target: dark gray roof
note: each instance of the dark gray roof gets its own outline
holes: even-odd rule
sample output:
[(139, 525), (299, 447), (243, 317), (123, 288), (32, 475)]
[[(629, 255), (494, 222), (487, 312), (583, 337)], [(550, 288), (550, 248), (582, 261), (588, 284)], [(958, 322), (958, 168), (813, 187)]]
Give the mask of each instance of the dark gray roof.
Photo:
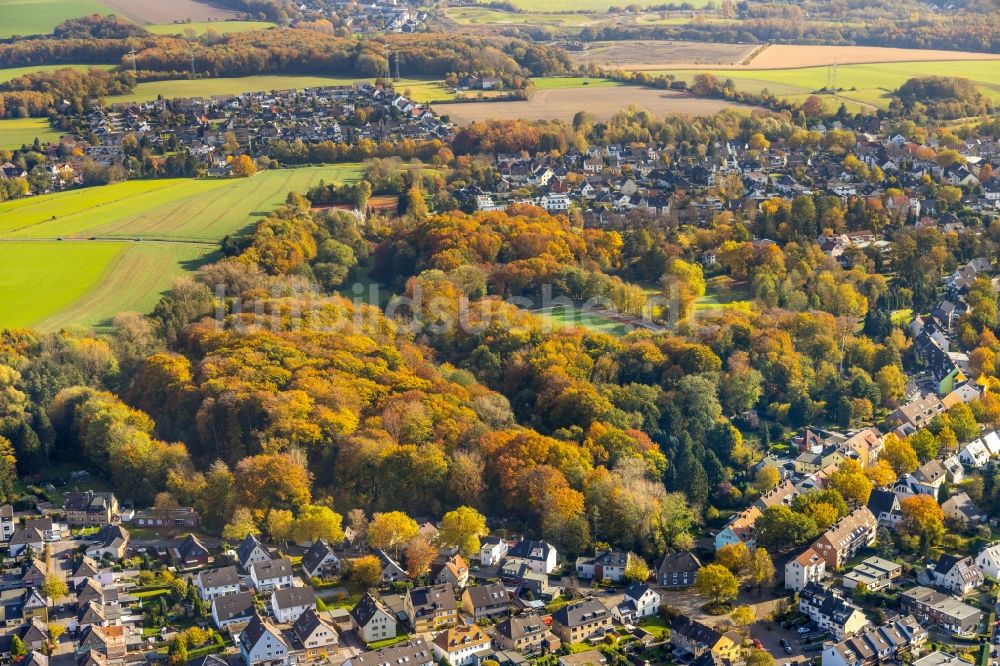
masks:
[(250, 615), (254, 608), (254, 596), (251, 592), (245, 591), (231, 595), (227, 595), (213, 599), (212, 604), (216, 615), (220, 621), (227, 621), (231, 619)]
[(684, 615), (680, 615), (673, 620), (670, 628), (672, 634), (677, 634), (683, 636), (693, 643), (702, 645), (713, 646), (718, 642), (722, 634), (715, 629), (692, 619)]
[(453, 587), (449, 582), (426, 587), (413, 589), (407, 592), (416, 615), (420, 616), (429, 611), (457, 609), (457, 603)]
[(509, 598), (505, 586), (501, 583), (494, 583), (492, 584), (470, 587), (465, 590), (465, 594), (469, 596), (474, 608), (478, 608), (489, 607), (508, 604)]
[(328, 556), (335, 555), (332, 548), (322, 539), (317, 539), (312, 545), (302, 558), (302, 569), (308, 573), (315, 571)]
[(566, 606), (555, 612), (552, 616), (553, 621), (568, 627), (578, 626), (582, 624), (609, 617), (609, 611), (603, 604), (595, 600), (587, 600)]
[(267, 552), (262, 543), (252, 534), (248, 534), (241, 542), (237, 549), (237, 559), (241, 564), (246, 562), (247, 558), (249, 558), (255, 548), (259, 547), (266, 552)]
[(265, 633), (269, 632), (275, 635), (278, 639), (283, 641), (281, 633), (269, 621), (256, 613), (249, 623), (239, 635), (239, 643), (244, 646), (248, 652), (257, 644)]
[(394, 614), (384, 606), (370, 593), (366, 592), (359, 601), (357, 605), (350, 612), (360, 626), (364, 626), (368, 624), (374, 615), (380, 610), (390, 618), (395, 618)]
[(397, 666), (402, 663), (411, 666), (419, 666), (436, 662), (430, 644), (420, 639), (411, 641), (375, 651), (363, 652), (351, 660), (354, 666)]
[(497, 625), (497, 630), (500, 634), (513, 640), (529, 636), (545, 633), (548, 629), (540, 617), (532, 615), (522, 615), (506, 619)]
[(686, 551), (669, 553), (656, 563), (656, 569), (658, 573), (697, 571), (701, 567), (701, 563), (695, 555)]
[(254, 563), (250, 569), (257, 580), (276, 578), (293, 575), (292, 569), (290, 561), (284, 558), (273, 560)]
[(548, 554), (553, 547), (544, 541), (528, 540), (522, 540), (509, 549), (507, 556), (525, 559), (542, 560), (547, 559)]
[(330, 626), (323, 620), (315, 609), (309, 608), (301, 614), (293, 625), (293, 631), (300, 641), (304, 642), (316, 629), (322, 625)]
[(311, 587), (289, 587), (275, 590), (271, 595), (278, 608), (284, 609), (307, 605), (314, 605), (316, 600), (315, 593)]
[(202, 588), (213, 588), (230, 586), (239, 584), (240, 580), (237, 570), (235, 566), (228, 566), (221, 568), (203, 571), (198, 574), (198, 578)]

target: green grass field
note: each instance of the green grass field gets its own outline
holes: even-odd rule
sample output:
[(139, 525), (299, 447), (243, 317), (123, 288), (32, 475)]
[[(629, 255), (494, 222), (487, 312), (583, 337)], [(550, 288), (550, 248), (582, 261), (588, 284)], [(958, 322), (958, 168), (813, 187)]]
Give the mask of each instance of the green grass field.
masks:
[[(1000, 102), (1000, 65), (995, 61), (955, 61), (951, 62), (903, 62), (872, 64), (842, 65), (837, 68), (836, 85), (841, 91), (835, 101), (831, 96), (830, 101), (838, 104), (841, 99), (857, 106), (887, 108), (891, 93), (911, 77), (933, 75), (966, 77), (977, 83), (983, 94), (996, 102)], [(786, 97), (794, 101), (800, 101), (810, 94), (826, 86), (830, 72), (830, 67), (809, 67), (805, 68), (761, 70), (673, 70), (656, 73), (672, 73), (679, 79), (688, 81), (701, 71), (707, 71), (722, 79), (731, 78), (739, 90), (758, 91), (766, 88), (776, 95)]]
[(145, 29), (155, 34), (164, 35), (187, 35), (190, 30), (196, 35), (204, 34), (210, 30), (220, 34), (264, 30), (277, 27), (274, 23), (263, 21), (213, 21), (207, 22), (174, 23), (146, 25)]
[(554, 329), (573, 327), (580, 327), (597, 332), (616, 336), (623, 336), (627, 331), (625, 325), (604, 318), (589, 312), (583, 312), (580, 308), (557, 307), (541, 308), (529, 310), (531, 313), (542, 319), (545, 324)]
[(0, 83), (4, 83), (20, 76), (31, 73), (42, 71), (52, 71), (62, 69), (69, 68), (81, 71), (85, 71), (92, 67), (111, 70), (115, 65), (62, 64), (58, 65), (39, 65), (26, 67), (12, 68), (0, 68)]
[[(132, 94), (107, 98), (109, 103), (156, 100), (160, 95), (166, 98), (195, 97), (207, 97), (217, 95), (236, 95), (242, 93), (286, 89), (301, 89), (313, 87), (350, 85), (358, 81), (375, 81), (364, 77), (342, 76), (305, 76), (259, 75), (248, 77), (158, 81), (138, 84)], [(426, 102), (453, 98), (454, 94), (447, 90), (439, 80), (410, 78), (403, 78), (394, 84), (397, 90), (412, 89), (415, 101)]]
[(282, 203), (290, 190), (304, 192), (322, 179), (328, 182), (357, 179), (362, 170), (361, 164), (340, 165), (267, 171), (247, 180), (209, 180), (173, 179), (134, 181), (0, 203), (0, 265), (10, 270), (0, 271), (0, 327), (29, 326), (49, 330), (75, 324), (106, 326), (117, 312), (128, 310), (149, 311), (175, 278), (216, 258), (218, 242), (223, 236), (249, 230), (255, 222)]
[(106, 14), (113, 13), (105, 6), (94, 0), (0, 0), (0, 38), (6, 38), (16, 35), (50, 34), (57, 25), (68, 19), (94, 14)]
[(41, 118), (27, 118), (23, 119), (0, 119), (0, 149), (12, 149), (19, 148), (25, 144), (32, 144), (36, 137), (42, 142), (58, 139), (59, 132), (52, 129), (47, 119)]
[(718, 276), (707, 280), (705, 296), (698, 299), (695, 304), (696, 312), (704, 313), (729, 308), (739, 308), (747, 306), (752, 298), (748, 285), (744, 282), (739, 283), (727, 276)]
[(602, 78), (596, 78), (592, 77), (588, 79), (581, 77), (540, 77), (532, 79), (536, 90), (550, 90), (571, 88), (594, 87), (619, 87), (625, 85), (619, 82)]

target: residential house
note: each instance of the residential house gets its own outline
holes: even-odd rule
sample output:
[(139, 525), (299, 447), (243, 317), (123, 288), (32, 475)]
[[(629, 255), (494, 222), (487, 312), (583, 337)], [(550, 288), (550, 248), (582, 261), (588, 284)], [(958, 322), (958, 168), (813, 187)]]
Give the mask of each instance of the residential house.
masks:
[(479, 557), (480, 566), (489, 567), (498, 566), (502, 560), (507, 555), (508, 549), (508, 545), (505, 539), (494, 536), (487, 536), (482, 539)]
[(8, 544), (9, 553), (11, 557), (18, 557), (25, 550), (30, 548), (35, 552), (39, 552), (44, 548), (45, 542), (43, 532), (36, 527), (23, 526), (12, 534)]
[(75, 566), (67, 580), (72, 590), (75, 589), (84, 581), (92, 578), (103, 585), (110, 585), (114, 580), (114, 572), (109, 568), (102, 568), (94, 559), (84, 555)]
[(495, 639), (500, 647), (505, 650), (514, 650), (526, 655), (544, 654), (558, 649), (561, 645), (561, 640), (551, 632), (539, 616), (532, 615), (521, 615), (506, 618), (496, 626)]
[(108, 525), (119, 518), (119, 503), (113, 492), (97, 492), (88, 490), (70, 492), (66, 493), (64, 507), (67, 523), (72, 526), (83, 526)]
[(836, 640), (841, 641), (847, 637), (858, 632), (868, 624), (868, 619), (860, 609), (845, 600), (840, 594), (822, 587), (819, 583), (810, 582), (799, 593), (799, 611), (814, 621), (821, 629), (829, 632)]
[(249, 573), (251, 568), (254, 564), (271, 561), (272, 558), (269, 552), (254, 534), (248, 534), (241, 542), (236, 550), (237, 560), (240, 570)]
[(946, 518), (949, 518), (966, 527), (984, 523), (989, 519), (986, 513), (976, 505), (966, 492), (962, 492), (952, 496), (940, 506)]
[(23, 565), (20, 578), (21, 586), (26, 588), (35, 587), (40, 587), (49, 572), (48, 567), (45, 562), (37, 557), (32, 557), (31, 560)]
[(50, 603), (40, 588), (28, 588), (23, 591), (21, 599), (21, 611), (23, 619), (27, 621), (33, 618), (38, 618), (45, 622), (48, 622), (49, 613), (48, 611)]
[(285, 587), (273, 589), (270, 599), (270, 606), (272, 614), (279, 623), (286, 624), (295, 622), (305, 611), (316, 607), (316, 596), (312, 587)]
[(211, 602), (211, 613), (214, 625), (217, 629), (221, 630), (232, 625), (248, 622), (254, 615), (256, 611), (253, 592), (241, 591), (234, 594), (229, 594), (215, 597)]
[(975, 558), (975, 562), (977, 566), (983, 574), (995, 580), (1000, 579), (1000, 541), (994, 541), (984, 547)]
[(453, 586), (447, 583), (408, 590), (404, 598), (404, 609), (411, 627), (416, 632), (434, 631), (448, 625), (455, 624), (458, 619), (458, 607)]
[(175, 565), (181, 568), (190, 568), (208, 565), (210, 557), (210, 552), (193, 533), (188, 535), (177, 548), (169, 548), (169, 553)]
[(723, 633), (714, 628), (692, 619), (684, 615), (678, 615), (670, 624), (670, 643), (677, 649), (699, 657), (706, 653), (710, 653), (721, 659), (734, 660), (739, 657), (742, 640), (735, 632)]
[(619, 582), (623, 579), (625, 570), (632, 555), (626, 551), (598, 550), (593, 557), (581, 557), (576, 560), (576, 569), (577, 577), (581, 579), (590, 579), (601, 581)]
[(811, 474), (831, 465), (839, 465), (845, 458), (844, 452), (841, 448), (839, 444), (829, 444), (818, 450), (808, 450), (801, 453), (794, 461), (794, 466), (796, 473), (803, 474)]
[(49, 633), (47, 624), (38, 618), (32, 618), (16, 630), (16, 634), (20, 637), (23, 644), (28, 650), (43, 650), (49, 639)]
[(944, 411), (944, 406), (939, 398), (932, 393), (918, 397), (901, 406), (889, 414), (886, 420), (887, 423), (896, 427), (902, 435), (907, 436), (927, 426), (934, 417)]
[(961, 596), (981, 586), (984, 581), (983, 574), (971, 556), (961, 556), (950, 554), (942, 554), (930, 572), (930, 576), (934, 584), (956, 595)]
[(897, 617), (882, 626), (869, 628), (838, 643), (824, 647), (820, 666), (878, 666), (889, 663), (904, 663), (904, 657), (918, 652), (920, 648), (928, 639), (927, 632), (911, 614)]
[(210, 601), (218, 597), (238, 593), (241, 589), (241, 583), (239, 575), (235, 566), (229, 566), (216, 569), (200, 571), (195, 579), (195, 585), (199, 592), (199, 596), (205, 601)]
[(284, 639), (280, 630), (271, 622), (259, 614), (255, 614), (248, 624), (239, 634), (237, 644), (245, 666), (285, 666), (289, 652), (289, 646)]
[(701, 567), (700, 561), (694, 554), (688, 551), (665, 554), (663, 558), (656, 561), (654, 568), (655, 579), (660, 586), (669, 589), (680, 589), (690, 587), (694, 582), (695, 576)]
[(322, 618), (314, 608), (308, 608), (300, 615), (293, 625), (292, 630), (297, 643), (295, 647), (305, 651), (306, 660), (320, 660), (338, 647), (339, 641), (336, 630), (332, 625)]
[(902, 512), (899, 497), (893, 492), (887, 490), (873, 489), (870, 496), (867, 504), (868, 508), (875, 517), (879, 525), (894, 530), (902, 518)]
[(800, 591), (808, 584), (812, 582), (819, 582), (824, 577), (826, 569), (826, 560), (811, 546), (796, 557), (789, 560), (786, 564), (784, 570), (785, 574), (784, 583), (785, 588), (795, 591)]
[(354, 630), (360, 639), (366, 643), (370, 643), (395, 637), (397, 633), (397, 624), (394, 614), (369, 592), (366, 592), (351, 611), (351, 623)]
[(860, 507), (831, 526), (812, 546), (820, 556), (824, 558), (827, 569), (839, 569), (862, 548), (871, 545), (875, 541), (878, 522), (867, 507)]
[(552, 614), (551, 631), (565, 643), (578, 643), (591, 638), (603, 636), (612, 626), (612, 615), (604, 605), (596, 600), (585, 600), (564, 606)]
[(431, 565), (430, 570), (430, 574), (431, 580), (438, 584), (447, 583), (458, 589), (464, 588), (468, 582), (469, 576), (469, 570), (467, 565), (461, 555), (456, 554), (450, 556), (437, 558)]
[(13, 508), (10, 504), (0, 505), (0, 541), (5, 542), (9, 541), (15, 530), (16, 525)]
[(435, 657), (440, 661), (444, 660), (452, 666), (468, 666), (472, 664), (478, 664), (478, 657), (490, 651), (491, 647), (491, 639), (477, 624), (466, 625), (462, 624), (445, 630), (434, 637), (432, 644)]
[(974, 633), (978, 628), (982, 619), (982, 611), (966, 604), (953, 597), (924, 586), (919, 586), (902, 592), (899, 602), (902, 612), (913, 614), (921, 623), (939, 625), (946, 631), (962, 634)]
[(477, 622), (483, 619), (503, 616), (509, 612), (509, 597), (505, 586), (500, 582), (483, 585), (468, 587), (463, 591), (461, 608), (463, 612)]
[(90, 625), (81, 631), (77, 644), (77, 654), (85, 654), (89, 652), (96, 652), (102, 654), (111, 662), (123, 660), (127, 652), (125, 628), (121, 626), (102, 627), (97, 625)]
[(94, 543), (88, 545), (85, 552), (87, 556), (96, 559), (110, 557), (116, 560), (123, 558), (130, 540), (130, 535), (127, 529), (118, 524), (105, 524), (98, 532), (94, 539)]
[(888, 587), (902, 575), (902, 565), (879, 557), (870, 557), (861, 562), (843, 577), (843, 586), (848, 589), (853, 589), (860, 584), (865, 585), (865, 589), (872, 591), (877, 591)]
[(714, 542), (716, 552), (726, 545), (742, 543), (751, 551), (755, 546), (755, 540), (754, 525), (756, 521), (762, 514), (761, 510), (755, 506), (751, 506), (733, 517), (722, 530), (717, 533)]
[(509, 548), (506, 560), (518, 562), (526, 564), (529, 569), (537, 573), (548, 574), (555, 569), (557, 561), (557, 551), (555, 547), (545, 541), (523, 540)]
[(324, 539), (317, 539), (304, 555), (301, 562), (303, 571), (308, 577), (313, 578), (325, 579), (338, 575), (341, 570), (341, 562), (329, 544)]
[(257, 562), (251, 565), (249, 571), (250, 580), (255, 590), (259, 593), (267, 592), (277, 588), (287, 588), (293, 585), (294, 574), (290, 561), (284, 557), (279, 559)]
[(841, 444), (841, 448), (852, 451), (864, 468), (877, 462), (883, 448), (883, 440), (881, 434), (877, 429), (869, 427), (853, 433)]
[(382, 572), (380, 578), (383, 583), (389, 583), (407, 581), (408, 577), (405, 571), (398, 563), (381, 549), (376, 549), (373, 554), (380, 560), (382, 567)]
[(661, 595), (645, 582), (634, 582), (626, 588), (623, 601), (612, 609), (612, 613), (616, 620), (623, 624), (632, 624), (641, 619), (658, 613), (661, 600)]
[(341, 666), (435, 666), (436, 662), (432, 646), (421, 639), (417, 639), (378, 650), (360, 653), (347, 659)]

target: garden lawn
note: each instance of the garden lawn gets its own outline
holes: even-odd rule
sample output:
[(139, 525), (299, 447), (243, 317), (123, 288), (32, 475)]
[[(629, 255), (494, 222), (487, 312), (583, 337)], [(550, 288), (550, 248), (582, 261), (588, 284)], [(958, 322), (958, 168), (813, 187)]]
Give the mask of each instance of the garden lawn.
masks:
[(94, 0), (0, 0), (0, 38), (8, 38), (15, 35), (51, 34), (52, 30), (65, 20), (95, 14), (108, 14), (112, 13), (106, 6)]
[(18, 148), (25, 144), (31, 145), (37, 137), (41, 143), (57, 140), (60, 135), (58, 131), (54, 130), (47, 119), (41, 118), (18, 118), (16, 119), (0, 119), (0, 150), (6, 149), (10, 150)]

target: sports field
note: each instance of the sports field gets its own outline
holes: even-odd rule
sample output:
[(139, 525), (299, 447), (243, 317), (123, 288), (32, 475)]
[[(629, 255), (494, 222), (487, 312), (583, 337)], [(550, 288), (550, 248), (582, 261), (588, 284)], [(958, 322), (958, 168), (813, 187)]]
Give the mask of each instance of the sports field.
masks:
[(595, 332), (604, 333), (618, 337), (625, 335), (627, 329), (624, 324), (607, 319), (594, 312), (584, 311), (577, 307), (552, 307), (528, 310), (533, 314), (542, 319), (543, 325), (551, 329), (556, 329), (574, 327), (582, 327)]
[(117, 311), (128, 310), (148, 311), (174, 278), (212, 259), (223, 236), (249, 230), (255, 222), (282, 203), (290, 190), (304, 192), (322, 179), (328, 182), (357, 179), (363, 166), (346, 164), (320, 167), (266, 171), (250, 179), (169, 179), (128, 182), (0, 203), (0, 265), (11, 269), (0, 272), (0, 328), (27, 325), (48, 329), (73, 324), (104, 326)]
[[(835, 101), (843, 100), (866, 108), (887, 108), (891, 93), (911, 77), (933, 75), (966, 77), (977, 83), (982, 93), (994, 101), (1000, 101), (1000, 62), (975, 60), (946, 62), (902, 62), (836, 66), (836, 86), (840, 91)], [(741, 69), (716, 69), (658, 70), (654, 73), (672, 73), (680, 80), (690, 81), (698, 72), (707, 71), (723, 80), (731, 78), (739, 90), (758, 91), (766, 89), (778, 96), (799, 102), (809, 95), (827, 86), (833, 74), (830, 67), (808, 67), (804, 68), (759, 70)]]
[(264, 30), (277, 27), (274, 23), (263, 21), (237, 21), (230, 21), (188, 22), (145, 25), (145, 29), (155, 34), (166, 35), (187, 35), (190, 31), (197, 35), (201, 35), (207, 32), (212, 31), (218, 34)]
[[(344, 76), (257, 75), (245, 77), (158, 81), (138, 84), (132, 94), (107, 98), (109, 103), (156, 100), (160, 96), (165, 98), (206, 97), (285, 89), (301, 89), (313, 87), (350, 85), (358, 81), (375, 81), (364, 77)], [(398, 91), (411, 90), (415, 101), (426, 102), (453, 98), (454, 94), (447, 90), (440, 80), (408, 78), (392, 83)]]
[(36, 137), (43, 143), (59, 138), (59, 132), (52, 129), (47, 119), (41, 118), (29, 118), (19, 119), (0, 119), (0, 150), (20, 148), (24, 144), (31, 145)]
[(107, 6), (95, 0), (0, 0), (0, 38), (6, 38), (16, 35), (50, 34), (54, 28), (65, 20), (93, 14), (107, 14), (112, 13)]

